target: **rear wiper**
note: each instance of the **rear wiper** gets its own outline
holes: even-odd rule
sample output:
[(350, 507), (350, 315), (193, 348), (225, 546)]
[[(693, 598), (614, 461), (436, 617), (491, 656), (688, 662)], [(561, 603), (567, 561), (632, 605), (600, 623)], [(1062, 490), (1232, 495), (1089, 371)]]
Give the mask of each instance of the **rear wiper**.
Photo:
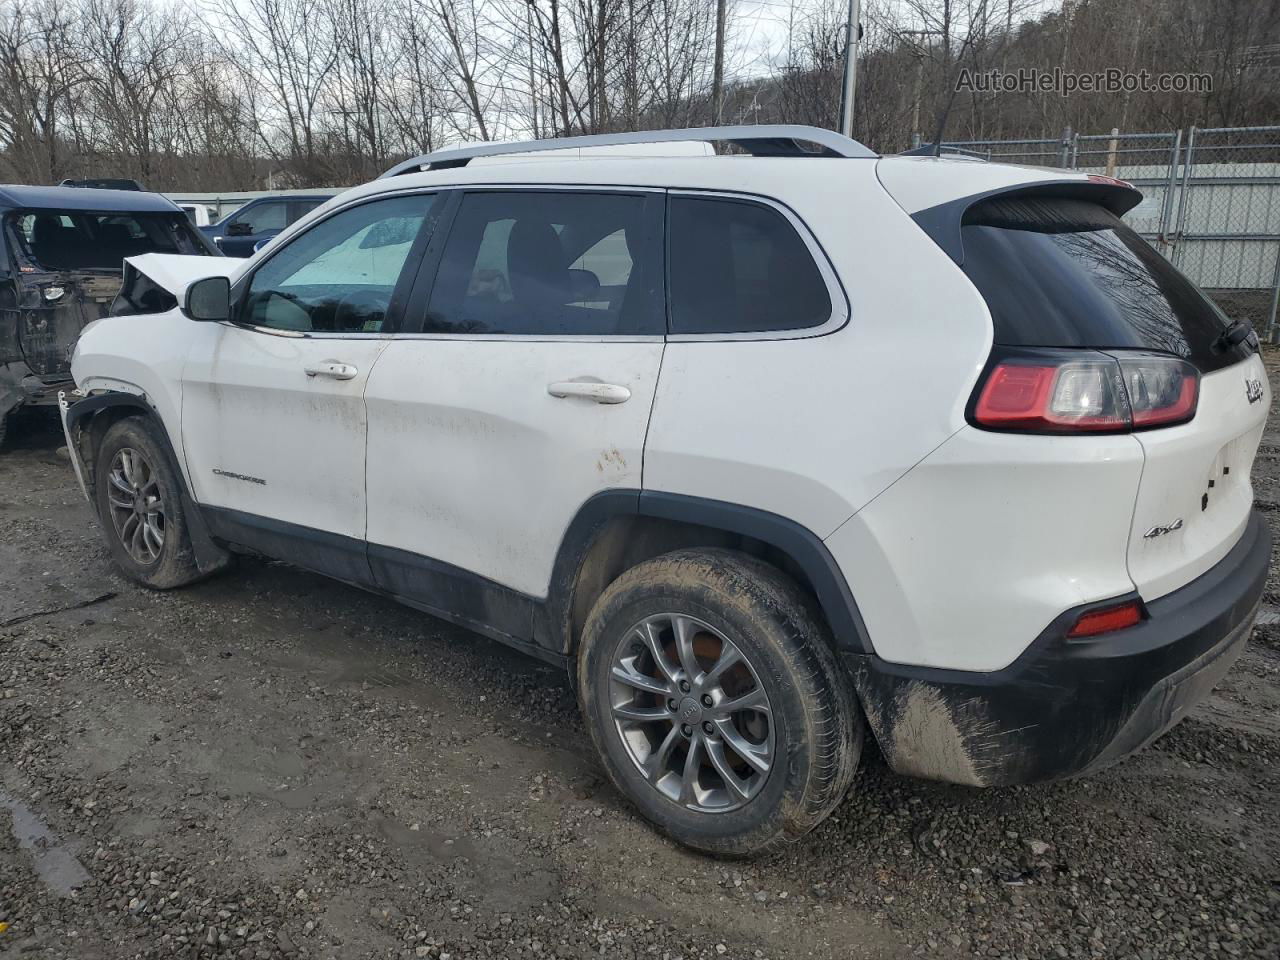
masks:
[(1214, 353), (1221, 353), (1253, 337), (1252, 345), (1257, 346), (1256, 339), (1251, 323), (1238, 319), (1231, 322), (1213, 342), (1210, 347)]

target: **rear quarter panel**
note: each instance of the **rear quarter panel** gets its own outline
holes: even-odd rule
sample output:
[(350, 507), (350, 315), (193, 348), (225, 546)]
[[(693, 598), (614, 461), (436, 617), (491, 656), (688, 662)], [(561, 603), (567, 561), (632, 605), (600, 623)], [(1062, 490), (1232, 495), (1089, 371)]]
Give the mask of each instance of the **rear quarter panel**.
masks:
[[(743, 191), (770, 196), (791, 208), (821, 244), (847, 295), (851, 318), (841, 330), (817, 338), (668, 343), (645, 451), (644, 488), (713, 498), (782, 514), (824, 538), (962, 426), (965, 402), (991, 347), (991, 325), (986, 305), (972, 285), (880, 186), (873, 162), (816, 159), (774, 168), (766, 161), (751, 161), (737, 181)], [(786, 169), (786, 178), (765, 176), (771, 169)], [(797, 178), (797, 165), (808, 175)]]

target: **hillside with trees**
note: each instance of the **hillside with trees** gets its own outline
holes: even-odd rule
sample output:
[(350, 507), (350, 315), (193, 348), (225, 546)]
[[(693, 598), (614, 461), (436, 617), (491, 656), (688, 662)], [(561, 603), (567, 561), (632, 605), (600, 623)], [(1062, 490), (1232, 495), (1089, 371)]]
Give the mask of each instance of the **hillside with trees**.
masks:
[[(835, 126), (844, 59), (846, 6), (826, 0), (770, 1), (772, 30), (746, 30), (754, 6), (726, 4), (723, 72), (718, 73), (716, 0), (62, 0), (0, 0), (0, 180), (45, 183), (78, 176), (129, 176), (157, 189), (209, 190), (346, 184), (369, 178), (404, 156), (464, 140), (537, 137), (715, 123), (791, 122)], [(945, 139), (1057, 136), (1067, 126), (1087, 132), (1168, 130), (1184, 125), (1280, 124), (1280, 0), (869, 0), (865, 6), (855, 134), (874, 148), (891, 152), (909, 146), (915, 133), (932, 140), (945, 113)], [(1107, 70), (1210, 74), (1213, 89), (1199, 93), (1074, 94), (955, 90), (959, 72), (1029, 69), (1088, 73)]]

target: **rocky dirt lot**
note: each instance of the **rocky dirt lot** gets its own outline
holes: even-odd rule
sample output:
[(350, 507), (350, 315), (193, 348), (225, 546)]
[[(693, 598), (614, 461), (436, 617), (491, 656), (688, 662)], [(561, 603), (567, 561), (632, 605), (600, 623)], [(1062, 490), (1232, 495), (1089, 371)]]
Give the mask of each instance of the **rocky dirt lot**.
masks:
[[(853, 790), (835, 816), (802, 842), (764, 861), (728, 864), (688, 854), (648, 829), (602, 778), (565, 676), (483, 639), (373, 596), (277, 564), (249, 561), (227, 576), (173, 594), (146, 593), (117, 577), (51, 427), (29, 418), (14, 450), (0, 456), (0, 923), (0, 957), (474, 958), (479, 957), (759, 958), (1041, 957), (1280, 957), (1280, 625), (1266, 625), (1210, 701), (1145, 753), (1091, 779), (1044, 786), (980, 791), (899, 779), (869, 750)], [(1280, 426), (1278, 419), (1256, 462), (1258, 503), (1280, 527)], [(1280, 574), (1273, 568), (1266, 601), (1280, 607)]]

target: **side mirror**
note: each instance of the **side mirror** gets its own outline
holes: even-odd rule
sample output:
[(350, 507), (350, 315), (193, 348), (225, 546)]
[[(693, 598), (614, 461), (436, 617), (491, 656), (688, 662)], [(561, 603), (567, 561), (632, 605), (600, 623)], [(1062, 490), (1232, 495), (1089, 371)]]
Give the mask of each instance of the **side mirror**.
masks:
[(225, 321), (230, 319), (230, 280), (226, 277), (209, 277), (192, 282), (186, 289), (183, 307), (183, 312), (191, 319), (196, 321), (211, 322)]
[(226, 231), (226, 235), (231, 236), (247, 236), (252, 234), (253, 230), (250, 223), (243, 221), (235, 221), (227, 225)]

